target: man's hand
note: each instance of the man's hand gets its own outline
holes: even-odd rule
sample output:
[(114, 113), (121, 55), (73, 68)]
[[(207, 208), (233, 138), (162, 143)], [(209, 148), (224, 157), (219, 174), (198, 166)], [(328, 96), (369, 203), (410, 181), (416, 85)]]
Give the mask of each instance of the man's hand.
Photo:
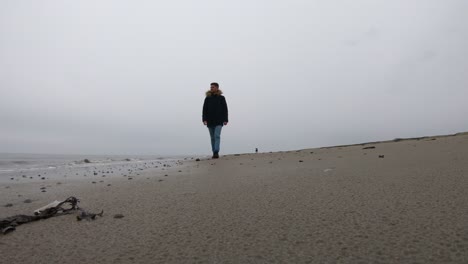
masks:
[(229, 122), (224, 122), (223, 124), (225, 127), (228, 123)]
[(207, 121), (203, 121), (203, 124), (206, 125), (207, 125)]

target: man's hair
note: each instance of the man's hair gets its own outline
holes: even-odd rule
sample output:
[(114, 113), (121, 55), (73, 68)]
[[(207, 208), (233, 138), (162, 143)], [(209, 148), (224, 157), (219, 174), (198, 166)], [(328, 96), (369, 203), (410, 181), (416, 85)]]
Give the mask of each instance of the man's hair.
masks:
[(219, 88), (219, 84), (215, 82), (214, 82), (209, 85), (216, 86), (218, 88)]

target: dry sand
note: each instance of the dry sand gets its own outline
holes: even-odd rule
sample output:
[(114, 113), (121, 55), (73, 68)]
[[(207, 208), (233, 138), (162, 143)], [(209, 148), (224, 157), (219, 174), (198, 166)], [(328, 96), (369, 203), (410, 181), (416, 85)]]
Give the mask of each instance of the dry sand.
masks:
[[(0, 217), (29, 213), (53, 200), (62, 200), (72, 195), (81, 199), (81, 207), (97, 212), (104, 208), (104, 216), (93, 221), (76, 221), (75, 215), (61, 216), (19, 226), (16, 231), (0, 236), (0, 263), (468, 263), (468, 134), (454, 136), (402, 141), (274, 153), (235, 155), (225, 156), (218, 160), (191, 161), (165, 170), (157, 169), (144, 171), (132, 180), (116, 177), (92, 184), (90, 179), (53, 180), (33, 183), (0, 183)], [(114, 219), (114, 214), (124, 214), (122, 219)], [(39, 192), (42, 186), (48, 187), (46, 193)], [(24, 199), (31, 199), (32, 203), (24, 203)], [(12, 202), (12, 208), (3, 206)], [(375, 149), (362, 149), (374, 145)]]

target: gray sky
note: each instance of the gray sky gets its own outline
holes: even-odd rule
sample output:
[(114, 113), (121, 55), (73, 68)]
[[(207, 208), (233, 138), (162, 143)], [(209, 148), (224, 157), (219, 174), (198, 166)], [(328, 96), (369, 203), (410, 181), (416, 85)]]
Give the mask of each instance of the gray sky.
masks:
[(206, 154), (210, 152), (208, 130), (201, 124), (201, 111), (205, 92), (213, 80), (219, 82), (228, 102), (230, 122), (222, 131), (221, 153), (251, 152), (256, 146), (262, 151), (288, 150), (405, 137), (452, 133), (468, 130), (468, 0), (406, 0), (300, 1), (296, 0), (180, 1), (35, 1), (5, 0), (0, 3), (0, 152), (100, 154)]

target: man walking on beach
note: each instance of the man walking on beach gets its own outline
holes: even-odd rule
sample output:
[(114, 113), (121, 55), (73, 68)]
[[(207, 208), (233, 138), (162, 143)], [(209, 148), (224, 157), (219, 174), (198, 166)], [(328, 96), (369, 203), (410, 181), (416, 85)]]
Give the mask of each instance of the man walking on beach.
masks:
[(202, 120), (204, 124), (208, 127), (210, 135), (211, 141), (211, 145), (213, 154), (212, 158), (215, 159), (219, 158), (220, 142), (221, 131), (222, 127), (228, 124), (228, 110), (226, 100), (224, 96), (222, 96), (222, 92), (219, 88), (219, 83), (210, 83), (210, 90), (206, 92), (206, 96), (204, 101), (203, 108)]

